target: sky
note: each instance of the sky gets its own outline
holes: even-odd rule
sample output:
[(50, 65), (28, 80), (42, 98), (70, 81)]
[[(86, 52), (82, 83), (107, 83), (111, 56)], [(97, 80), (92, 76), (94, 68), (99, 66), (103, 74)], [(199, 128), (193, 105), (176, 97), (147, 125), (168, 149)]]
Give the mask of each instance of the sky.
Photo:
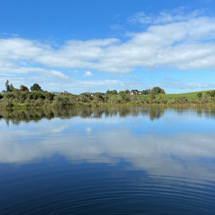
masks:
[(22, 84), (30, 88), (34, 83), (38, 83), (45, 91), (66, 91), (76, 94), (84, 92), (105, 92), (109, 90), (130, 90), (134, 89), (143, 90), (158, 86), (165, 89), (166, 93), (179, 93), (215, 89), (215, 0), (209, 0), (114, 0), (75, 0), (9, 0), (0, 2), (0, 91), (5, 90), (5, 83), (8, 79), (17, 89)]

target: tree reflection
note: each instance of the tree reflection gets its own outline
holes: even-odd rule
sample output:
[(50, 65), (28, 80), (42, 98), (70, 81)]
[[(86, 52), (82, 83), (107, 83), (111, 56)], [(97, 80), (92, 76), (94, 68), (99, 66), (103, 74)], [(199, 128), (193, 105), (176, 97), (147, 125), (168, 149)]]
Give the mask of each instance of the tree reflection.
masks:
[[(66, 119), (74, 117), (89, 118), (94, 118), (111, 117), (115, 116), (124, 117), (131, 116), (133, 117), (142, 115), (143, 116), (148, 116), (151, 121), (158, 119), (163, 116), (168, 108), (160, 106), (134, 107), (129, 107), (123, 106), (125, 107), (101, 107), (93, 108), (95, 107), (77, 108), (64, 109), (60, 108), (43, 108), (39, 109), (17, 110), (0, 110), (0, 120), (5, 119), (7, 124), (12, 123), (17, 125), (23, 121), (27, 123), (31, 121), (37, 122), (44, 118), (51, 120), (51, 119), (56, 118)], [(194, 109), (190, 108), (178, 108), (171, 108), (171, 110), (181, 115), (184, 111), (191, 111), (196, 113), (200, 118), (204, 114), (206, 117), (215, 118), (215, 109), (211, 108), (198, 108)]]

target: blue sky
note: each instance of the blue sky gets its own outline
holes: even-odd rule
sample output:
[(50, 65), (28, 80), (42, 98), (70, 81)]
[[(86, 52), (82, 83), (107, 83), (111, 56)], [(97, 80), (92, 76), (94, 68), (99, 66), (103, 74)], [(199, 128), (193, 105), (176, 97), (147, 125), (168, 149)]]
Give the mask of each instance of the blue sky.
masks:
[(8, 0), (0, 3), (0, 90), (5, 89), (4, 85), (7, 79), (17, 88), (22, 84), (30, 87), (34, 82), (39, 83), (44, 90), (53, 91), (65, 90), (74, 93), (79, 93), (89, 91), (94, 92), (99, 91), (104, 92), (108, 89), (126, 90), (137, 89), (141, 90), (159, 86), (165, 89), (166, 93), (176, 93), (202, 90), (215, 89), (215, 7), (215, 1), (211, 0), (176, 0), (172, 1), (168, 0), (159, 1), (151, 0), (118, 0), (114, 1), (90, 0), (81, 0), (77, 1), (69, 0), (36, 0)]

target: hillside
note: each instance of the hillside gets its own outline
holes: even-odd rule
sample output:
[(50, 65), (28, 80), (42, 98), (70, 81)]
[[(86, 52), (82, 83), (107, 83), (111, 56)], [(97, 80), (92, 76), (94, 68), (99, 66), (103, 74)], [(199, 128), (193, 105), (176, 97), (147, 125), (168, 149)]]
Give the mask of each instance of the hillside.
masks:
[[(205, 93), (208, 92), (208, 90), (206, 91), (199, 91), (186, 93), (176, 94), (162, 94), (156, 95), (156, 97), (169, 98), (178, 98), (183, 97), (187, 99), (196, 99), (198, 98), (197, 94), (200, 93), (202, 93), (202, 97), (203, 97), (207, 94)], [(149, 95), (138, 95), (139, 98), (149, 98)], [(209, 90), (209, 91), (213, 91), (214, 90)]]

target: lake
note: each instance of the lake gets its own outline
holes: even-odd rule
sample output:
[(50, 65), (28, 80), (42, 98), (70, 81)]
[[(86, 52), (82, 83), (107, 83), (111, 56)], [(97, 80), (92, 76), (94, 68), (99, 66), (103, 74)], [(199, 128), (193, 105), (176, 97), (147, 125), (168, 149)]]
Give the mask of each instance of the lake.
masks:
[(199, 214), (203, 215), (215, 214), (215, 109), (205, 108), (180, 108), (176, 109), (157, 107), (125, 107), (121, 108), (92, 108), (57, 110), (48, 110), (50, 109), (22, 111), (0, 111), (0, 215), (35, 214), (86, 214), (90, 215), (113, 214), (172, 214)]

